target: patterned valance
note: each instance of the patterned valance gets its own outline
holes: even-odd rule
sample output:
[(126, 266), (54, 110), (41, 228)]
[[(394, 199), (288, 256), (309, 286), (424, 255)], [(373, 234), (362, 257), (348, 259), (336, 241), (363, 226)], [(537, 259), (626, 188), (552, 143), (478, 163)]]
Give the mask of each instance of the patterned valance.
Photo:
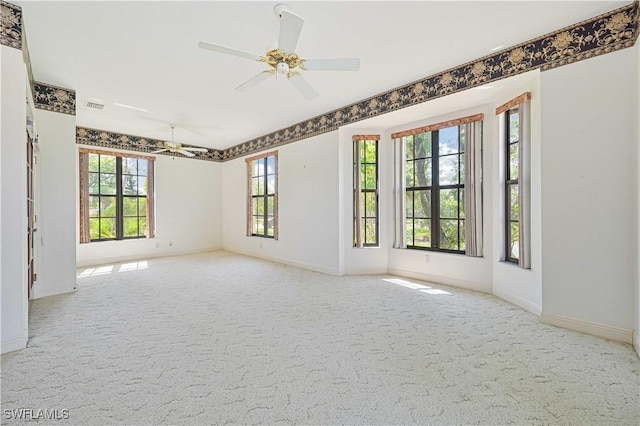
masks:
[(225, 149), (222, 156), (224, 161), (336, 130), (340, 127), (373, 117), (499, 80), (537, 69), (544, 71), (557, 67), (633, 46), (638, 35), (638, 1), (623, 7), (489, 55), (361, 101), (298, 123), (288, 127)]
[[(109, 148), (150, 153), (164, 148), (165, 141), (137, 136), (118, 133), (108, 131), (76, 126), (76, 144), (99, 146)], [(194, 157), (187, 157), (179, 153), (174, 153), (167, 151), (156, 154), (157, 155), (163, 155), (211, 161), (221, 161), (222, 153), (218, 150), (209, 148), (205, 148), (208, 152), (193, 152)], [(183, 147), (194, 147), (196, 146), (182, 144)]]
[(376, 141), (380, 140), (380, 135), (353, 135), (352, 138), (353, 141), (362, 140), (372, 141)]
[(526, 92), (500, 106), (496, 109), (496, 115), (498, 115), (514, 107), (515, 106), (520, 104), (531, 99), (531, 94), (530, 92)]
[(457, 126), (473, 122), (480, 121), (484, 119), (484, 114), (477, 114), (475, 115), (469, 116), (438, 123), (395, 133), (394, 132), (391, 136), (392, 139), (402, 138), (402, 137), (424, 133), (441, 129), (449, 127)]
[(35, 81), (34, 84), (34, 100), (36, 108), (50, 111), (72, 115), (76, 115), (76, 94), (74, 90)]

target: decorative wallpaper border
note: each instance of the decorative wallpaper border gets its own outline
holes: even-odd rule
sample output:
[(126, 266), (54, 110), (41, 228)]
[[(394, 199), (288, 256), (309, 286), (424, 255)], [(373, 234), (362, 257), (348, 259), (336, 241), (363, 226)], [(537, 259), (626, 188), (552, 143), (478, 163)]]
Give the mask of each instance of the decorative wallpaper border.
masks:
[(1, 19), (0, 32), (0, 44), (20, 50), (22, 49), (22, 32), (23, 27), (22, 16), (22, 10), (20, 7), (4, 1), (0, 1)]
[[(151, 153), (157, 150), (163, 149), (165, 141), (137, 136), (129, 135), (102, 130), (76, 126), (76, 144), (97, 146), (107, 148), (118, 149)], [(218, 162), (222, 159), (222, 151), (205, 147), (208, 152), (193, 152), (194, 157), (188, 157), (178, 153), (172, 153), (167, 151), (153, 155), (162, 155)], [(185, 147), (197, 147), (192, 145), (181, 144)]]
[(34, 102), (36, 108), (50, 111), (72, 115), (76, 115), (76, 94), (74, 90), (35, 81), (33, 86), (34, 90)]
[(543, 71), (633, 46), (638, 35), (638, 0), (634, 3), (481, 58), (341, 108), (245, 142), (223, 150), (222, 162), (336, 130), (342, 126), (387, 113), (540, 68)]

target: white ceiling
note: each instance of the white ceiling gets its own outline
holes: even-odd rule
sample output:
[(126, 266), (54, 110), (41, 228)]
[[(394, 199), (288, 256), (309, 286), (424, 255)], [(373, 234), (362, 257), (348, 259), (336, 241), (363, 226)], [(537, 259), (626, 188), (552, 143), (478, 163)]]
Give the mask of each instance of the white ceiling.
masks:
[[(77, 90), (77, 125), (160, 139), (170, 139), (170, 123), (176, 125), (175, 141), (214, 148), (225, 148), (486, 55), (499, 46), (507, 47), (625, 5), (631, 1), (568, 1), (433, 2), (427, 1), (397, 2), (287, 2), (290, 10), (306, 19), (296, 53), (305, 58), (360, 57), (362, 66), (358, 72), (304, 72), (304, 76), (321, 96), (308, 102), (285, 80), (270, 79), (249, 92), (235, 92), (236, 86), (266, 68), (264, 64), (199, 49), (197, 43), (202, 40), (261, 54), (276, 46), (278, 22), (272, 8), (279, 2), (167, 2), (48, 2), (15, 1), (23, 10), (34, 75), (36, 80)], [(101, 112), (83, 106), (86, 100), (103, 101), (106, 106)], [(148, 110), (142, 113), (118, 106), (114, 102)]]

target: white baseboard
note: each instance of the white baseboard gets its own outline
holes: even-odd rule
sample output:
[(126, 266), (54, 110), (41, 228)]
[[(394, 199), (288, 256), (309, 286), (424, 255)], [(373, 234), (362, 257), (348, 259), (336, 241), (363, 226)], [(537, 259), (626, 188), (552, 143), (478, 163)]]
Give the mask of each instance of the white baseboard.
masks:
[(541, 306), (537, 305), (532, 302), (521, 297), (510, 294), (509, 293), (497, 290), (497, 292), (494, 288), (493, 294), (498, 297), (509, 302), (526, 310), (540, 317), (542, 311)]
[(388, 268), (388, 274), (411, 278), (412, 278), (437, 284), (447, 285), (485, 293), (491, 293), (491, 287), (484, 284), (461, 280), (445, 277), (426, 274), (394, 268)]
[(77, 289), (77, 285), (75, 282), (73, 287), (69, 288), (70, 287), (59, 288), (61, 287), (55, 288), (49, 288), (43, 289), (37, 288), (37, 282), (34, 288), (34, 293), (33, 300), (51, 296), (75, 292)]
[(28, 338), (25, 334), (20, 336), (18, 336), (4, 340), (2, 340), (0, 344), (1, 348), (1, 353), (3, 354), (26, 348), (28, 340)]
[(287, 265), (330, 275), (339, 276), (340, 274), (338, 268), (333, 268), (315, 264), (277, 257), (258, 254), (233, 248), (224, 247), (223, 250), (233, 253), (270, 261)]
[(610, 326), (561, 316), (542, 312), (541, 315), (541, 322), (563, 328), (576, 331), (611, 340), (632, 344), (633, 342), (633, 330), (624, 328)]
[(105, 258), (84, 260), (80, 260), (76, 262), (76, 267), (78, 268), (103, 265), (113, 263), (120, 263), (128, 261), (137, 261), (155, 258), (178, 256), (202, 253), (221, 250), (223, 247), (217, 246), (215, 247), (211, 247), (192, 250), (179, 250), (167, 252), (166, 251), (158, 252), (150, 252), (146, 254), (141, 254), (129, 255)]
[(344, 275), (383, 275), (388, 274), (388, 269), (385, 267), (382, 268), (378, 267), (374, 267), (370, 268), (356, 268), (345, 271)]
[(633, 345), (637, 355), (640, 359), (640, 335), (638, 330), (635, 330), (633, 334)]

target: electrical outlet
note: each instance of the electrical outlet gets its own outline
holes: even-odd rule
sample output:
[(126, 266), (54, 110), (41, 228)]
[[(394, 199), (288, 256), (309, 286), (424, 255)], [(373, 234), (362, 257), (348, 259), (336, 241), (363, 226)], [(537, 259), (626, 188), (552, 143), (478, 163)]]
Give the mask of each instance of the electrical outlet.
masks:
[(426, 263), (430, 263), (431, 260), (430, 255), (425, 255), (425, 261)]
[(170, 247), (173, 246), (173, 242), (171, 241), (169, 241), (169, 245)]

